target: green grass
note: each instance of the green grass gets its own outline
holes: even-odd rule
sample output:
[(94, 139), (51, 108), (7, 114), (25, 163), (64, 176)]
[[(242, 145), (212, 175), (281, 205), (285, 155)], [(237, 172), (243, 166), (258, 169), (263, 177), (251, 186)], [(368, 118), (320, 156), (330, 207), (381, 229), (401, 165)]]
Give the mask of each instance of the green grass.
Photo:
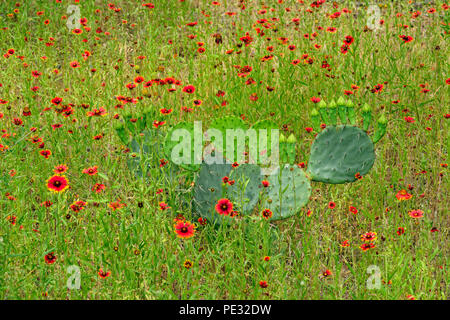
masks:
[[(119, 12), (109, 9), (106, 1), (81, 1), (77, 4), (91, 31), (75, 35), (66, 26), (67, 6), (75, 2), (35, 1), (4, 1), (0, 2), (0, 39), (2, 55), (13, 47), (14, 55), (0, 57), (0, 98), (9, 102), (0, 105), (0, 144), (9, 148), (0, 154), (0, 296), (4, 299), (407, 299), (411, 295), (418, 299), (449, 299), (448, 275), (449, 187), (447, 161), (449, 142), (448, 120), (450, 93), (447, 81), (450, 76), (448, 38), (440, 24), (448, 13), (441, 1), (416, 9), (411, 5), (380, 2), (382, 25), (378, 31), (363, 31), (368, 20), (365, 7), (356, 8), (353, 1), (341, 1), (338, 9), (330, 1), (308, 14), (311, 1), (266, 1), (267, 13), (262, 14), (264, 1), (246, 1), (246, 10), (240, 10), (239, 1), (220, 0), (221, 5), (212, 5), (210, 0), (154, 0), (154, 10), (141, 6), (141, 1), (113, 1)], [(200, 120), (206, 129), (213, 120), (224, 115), (244, 116), (248, 125), (267, 118), (297, 137), (297, 162), (307, 162), (314, 134), (304, 130), (311, 125), (312, 96), (328, 101), (343, 95), (345, 90), (351, 90), (358, 116), (364, 102), (372, 107), (374, 120), (384, 113), (389, 122), (386, 136), (376, 146), (375, 167), (358, 183), (338, 185), (313, 183), (311, 201), (297, 216), (272, 224), (256, 215), (229, 227), (199, 226), (193, 239), (178, 239), (173, 228), (174, 218), (180, 214), (190, 221), (198, 221), (192, 210), (193, 174), (171, 165), (152, 168), (148, 180), (136, 178), (126, 165), (130, 154), (113, 130), (126, 110), (135, 115), (150, 106), (155, 120), (167, 123), (158, 129), (162, 135), (177, 122)], [(52, 194), (45, 185), (58, 164), (66, 164), (70, 188), (62, 194)], [(181, 81), (174, 92), (168, 92), (169, 85), (151, 87), (146, 95), (141, 84), (131, 91), (125, 86), (139, 75), (147, 80), (171, 77)], [(81, 289), (68, 290), (68, 266), (80, 267)], [(368, 289), (369, 266), (378, 266), (383, 282), (379, 289)], [(74, 113), (67, 117), (57, 113), (50, 100), (57, 96), (63, 98), (62, 105), (73, 104)], [(377, 232), (376, 247), (365, 252), (360, 249), (362, 233)], [(348, 34), (355, 40), (346, 54), (340, 52), (341, 43)], [(73, 213), (69, 206), (78, 199), (88, 203), (80, 213)], [(117, 109), (119, 95), (141, 99)], [(104, 106), (107, 116), (87, 118), (86, 113)], [(400, 203), (394, 195), (403, 188), (414, 196)], [(423, 219), (412, 219), (407, 212), (416, 209), (424, 210)], [(251, 66), (253, 70), (245, 77), (238, 77), (238, 67)], [(83, 169), (98, 165), (98, 175), (90, 176), (82, 173)], [(352, 11), (333, 20), (328, 16), (346, 7)], [(119, 199), (127, 206), (115, 211), (107, 205)], [(180, 91), (187, 84), (195, 85), (196, 93), (189, 95)], [(57, 262), (47, 265), (43, 256), (53, 251)], [(96, 182), (107, 187), (99, 195), (90, 190)], [(247, 47), (239, 40), (248, 31), (253, 40)], [(35, 135), (43, 139), (43, 149), (29, 141)], [(105, 280), (98, 276), (99, 268), (112, 272)], [(47, 160), (38, 152), (45, 148), (53, 152)], [(375, 95), (370, 89), (385, 82), (383, 90)], [(413, 36), (413, 41), (404, 44), (399, 35)], [(171, 115), (161, 115), (160, 108), (173, 108)], [(171, 208), (162, 212), (158, 202), (166, 202)], [(222, 43), (216, 44), (213, 34), (222, 34)], [(318, 37), (306, 40), (303, 35), (316, 32)], [(303, 63), (303, 54), (313, 59), (313, 64)], [(273, 54), (273, 60), (261, 62), (262, 56)], [(186, 258), (194, 263), (191, 269), (184, 268)], [(46, 200), (54, 203), (49, 209), (40, 205)], [(398, 227), (405, 227), (405, 235), (396, 235)], [(80, 68), (70, 68), (71, 61), (79, 61)], [(22, 118), (23, 125), (14, 125), (13, 118)], [(205, 52), (200, 54), (198, 42), (204, 42)], [(31, 76), (33, 70), (43, 73), (38, 79)], [(356, 215), (349, 212), (349, 205), (359, 209)], [(87, 49), (91, 54), (85, 61), (81, 55)], [(411, 18), (412, 11), (421, 11), (420, 17)], [(332, 276), (320, 277), (325, 270), (331, 270)], [(183, 105), (194, 109), (191, 113), (183, 112)], [(62, 127), (53, 131), (51, 124), (61, 123)], [(259, 281), (267, 281), (268, 288), (260, 288)], [(330, 201), (337, 203), (335, 209), (327, 209)], [(326, 32), (327, 27), (336, 27), (336, 33)], [(332, 69), (321, 68), (325, 59)], [(268, 18), (266, 27), (256, 21)], [(254, 28), (259, 28), (266, 34), (260, 37)], [(218, 89), (225, 92), (225, 97), (217, 97)], [(407, 116), (414, 117), (414, 123), (405, 122)], [(194, 106), (194, 100), (202, 100), (201, 106)], [(28, 107), (32, 116), (22, 115)], [(198, 25), (190, 27), (185, 24), (196, 21)], [(350, 247), (340, 247), (348, 239)], [(255, 84), (244, 84), (251, 77)], [(421, 84), (430, 91), (423, 94)], [(299, 66), (290, 62), (301, 59)], [(102, 133), (100, 141), (92, 138)], [(10, 216), (17, 217), (13, 226)], [(429, 232), (434, 226), (440, 232)]]

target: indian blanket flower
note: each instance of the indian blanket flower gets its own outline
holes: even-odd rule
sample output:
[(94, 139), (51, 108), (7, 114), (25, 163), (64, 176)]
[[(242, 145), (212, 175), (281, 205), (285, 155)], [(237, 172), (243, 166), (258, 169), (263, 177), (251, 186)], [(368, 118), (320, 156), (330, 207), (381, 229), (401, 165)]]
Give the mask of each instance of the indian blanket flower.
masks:
[(105, 191), (106, 186), (103, 184), (97, 183), (92, 187), (92, 191), (96, 192), (94, 193), (99, 193), (103, 191), (104, 189)]
[(422, 210), (416, 209), (417, 210), (412, 210), (408, 212), (408, 215), (413, 218), (418, 219), (423, 217), (424, 216), (424, 212)]
[(70, 208), (72, 211), (77, 213), (84, 209), (87, 204), (85, 201), (79, 200), (80, 201), (76, 201), (70, 205)]
[(47, 159), (51, 156), (52, 152), (49, 150), (41, 150), (39, 153), (46, 159)]
[(17, 224), (16, 223), (17, 217), (15, 216), (9, 216), (5, 219), (8, 221), (13, 225)]
[(403, 189), (399, 191), (396, 195), (396, 197), (399, 201), (403, 201), (408, 200), (412, 198), (412, 195), (408, 193), (405, 189)]
[(122, 203), (121, 204), (121, 200), (117, 200), (117, 201), (109, 203), (108, 206), (109, 207), (114, 211), (115, 211), (127, 206), (126, 204)]
[(68, 167), (66, 165), (62, 164), (61, 165), (57, 165), (54, 169), (54, 173), (59, 174), (61, 174), (67, 171), (68, 169)]
[(62, 102), (62, 98), (58, 97), (56, 97), (52, 99), (51, 102), (53, 105), (57, 106)]
[(346, 240), (340, 243), (341, 248), (342, 247), (349, 247), (350, 245), (349, 240)]
[(87, 168), (82, 171), (85, 174), (87, 174), (91, 176), (96, 175), (98, 172), (98, 167), (96, 166), (91, 167)]
[(217, 203), (215, 207), (216, 212), (221, 215), (229, 215), (233, 210), (233, 205), (231, 201), (225, 198), (224, 199), (220, 199)]
[(399, 235), (403, 235), (405, 233), (405, 229), (402, 227), (398, 227), (397, 231), (395, 232)]
[(357, 214), (358, 212), (357, 208), (353, 206), (350, 206), (349, 209), (350, 212), (354, 214)]
[(100, 277), (100, 278), (104, 279), (110, 276), (111, 275), (111, 271), (105, 271), (101, 268), (100, 267), (98, 274)]
[(176, 224), (174, 226), (175, 232), (179, 238), (186, 239), (193, 237), (195, 233), (195, 225), (188, 221), (184, 221), (178, 220)]
[(164, 211), (170, 208), (170, 206), (164, 202), (160, 202), (159, 205), (159, 209), (162, 211)]
[(361, 239), (362, 241), (371, 242), (375, 241), (377, 237), (377, 233), (375, 232), (368, 232), (366, 233), (361, 235)]
[(63, 175), (54, 175), (47, 180), (47, 188), (51, 191), (56, 193), (60, 193), (65, 191), (69, 186), (69, 182), (67, 178)]
[(56, 255), (55, 257), (54, 252), (52, 252), (48, 253), (48, 254), (44, 256), (44, 259), (47, 264), (52, 264), (56, 262)]
[(402, 35), (401, 35), (398, 37), (404, 41), (404, 43), (408, 43), (412, 41), (413, 41), (414, 38), (410, 36)]
[(267, 219), (271, 218), (273, 214), (271, 210), (269, 209), (264, 209), (262, 212), (262, 216), (266, 219)]
[(375, 245), (372, 243), (365, 243), (360, 246), (360, 247), (362, 251), (366, 251), (370, 249), (375, 248)]
[(87, 112), (87, 114), (85, 114), (89, 117), (97, 116), (103, 116), (107, 115), (106, 109), (102, 107), (98, 108), (100, 109), (94, 109), (91, 111)]
[(376, 84), (372, 90), (371, 88), (371, 92), (374, 93), (378, 93), (382, 92), (382, 91), (384, 87), (384, 85), (382, 84), (377, 84), (377, 86)]
[(183, 264), (186, 269), (189, 269), (193, 267), (193, 262), (191, 260), (187, 259), (186, 259), (184, 263), (185, 264)]
[(329, 270), (327, 269), (321, 273), (320, 277), (322, 278), (326, 278), (332, 275), (332, 272)]
[(181, 90), (186, 93), (191, 94), (195, 92), (195, 87), (191, 85), (187, 85), (189, 86), (186, 86)]

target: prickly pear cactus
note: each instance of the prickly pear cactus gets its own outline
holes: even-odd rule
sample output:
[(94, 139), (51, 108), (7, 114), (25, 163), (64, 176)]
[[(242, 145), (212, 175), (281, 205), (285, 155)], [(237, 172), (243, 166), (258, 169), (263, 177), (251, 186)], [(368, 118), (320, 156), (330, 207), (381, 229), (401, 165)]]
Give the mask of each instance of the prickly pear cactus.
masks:
[[(201, 151), (196, 162), (195, 159), (197, 155), (194, 151), (195, 150), (194, 131), (194, 123), (181, 122), (176, 125), (168, 132), (164, 141), (164, 152), (167, 158), (172, 162), (187, 170), (196, 171), (200, 168), (201, 156)], [(199, 133), (201, 138), (203, 133)], [(198, 147), (202, 148), (202, 144)], [(182, 143), (179, 142), (182, 138)], [(186, 152), (189, 154), (184, 154)]]
[(136, 176), (142, 178), (144, 174), (144, 170), (141, 164), (141, 158), (145, 153), (141, 154), (141, 148), (139, 144), (136, 140), (132, 139), (129, 145), (129, 147), (132, 151), (129, 155), (127, 159), (127, 164), (130, 171), (134, 172)]
[(224, 185), (222, 178), (228, 175), (232, 168), (230, 164), (210, 164), (202, 163), (200, 170), (199, 175), (196, 181), (194, 189), (194, 200), (193, 204), (194, 208), (194, 212), (201, 216), (203, 218), (212, 223), (220, 224), (229, 222), (230, 216), (220, 215), (215, 211), (215, 207), (218, 201), (223, 198), (226, 198), (226, 185)]
[[(321, 115), (324, 122), (330, 120), (332, 125), (328, 126), (316, 136), (311, 148), (311, 154), (308, 166), (308, 173), (314, 181), (337, 184), (355, 181), (359, 177), (368, 173), (374, 164), (375, 158), (374, 144), (382, 138), (386, 132), (386, 126), (387, 122), (384, 116), (380, 116), (375, 134), (372, 141), (367, 132), (372, 117), (370, 107), (366, 104), (362, 107), (363, 126), (363, 130), (355, 126), (356, 121), (354, 105), (351, 101), (347, 101), (343, 98), (339, 98), (338, 102), (331, 101), (328, 106), (328, 112), (325, 112), (326, 103), (324, 101), (319, 107), (321, 111), (320, 113), (315, 110), (311, 113), (311, 117), (316, 126), (319, 121), (318, 116)], [(337, 126), (338, 115), (342, 124)], [(346, 125), (348, 120), (351, 125)]]
[(242, 162), (238, 160), (243, 159), (243, 155), (237, 153), (238, 150), (237, 145), (237, 139), (234, 139), (234, 150), (235, 150), (233, 158), (228, 158), (229, 156), (227, 152), (227, 144), (232, 142), (228, 142), (226, 137), (227, 133), (226, 130), (236, 130), (240, 129), (244, 131), (248, 129), (247, 125), (241, 118), (232, 116), (228, 116), (223, 118), (215, 119), (210, 125), (209, 129), (214, 129), (219, 130), (222, 134), (223, 139), (221, 146), (214, 138), (212, 142), (219, 151), (226, 156), (228, 161), (233, 162), (237, 161), (238, 162)]
[(128, 145), (131, 150), (128, 156), (127, 160), (127, 164), (130, 171), (134, 172), (136, 176), (141, 178), (147, 175), (148, 170), (151, 166), (156, 167), (160, 164), (157, 163), (163, 154), (161, 146), (157, 141), (162, 138), (159, 133), (154, 131), (151, 129), (145, 129), (142, 133), (132, 138)]
[(357, 172), (361, 175), (367, 174), (374, 164), (375, 158), (374, 147), (372, 141), (366, 133), (357, 127), (342, 125), (337, 126), (330, 126), (326, 128), (317, 136), (312, 145), (311, 150), (311, 155), (309, 160), (308, 169), (311, 176), (314, 181), (318, 181), (335, 184), (355, 181)]
[(141, 178), (146, 176), (150, 167), (157, 167), (160, 165), (156, 162), (163, 157), (163, 154), (160, 141), (162, 140), (161, 132), (152, 128), (149, 123), (151, 109), (146, 109), (140, 114), (133, 115), (129, 110), (123, 114), (123, 122), (119, 122), (113, 126), (122, 143), (132, 150), (128, 153), (127, 162), (128, 167), (136, 176)]
[(311, 186), (308, 178), (302, 169), (295, 165), (284, 165), (284, 166), (277, 168), (275, 172), (268, 177), (269, 186), (265, 188), (262, 197), (263, 201), (262, 208), (272, 210), (272, 220), (278, 220), (290, 217), (298, 213), (302, 207), (308, 203), (311, 192)]
[(251, 214), (258, 201), (261, 183), (261, 168), (257, 165), (245, 163), (233, 169), (230, 174), (230, 179), (235, 181), (232, 185), (228, 187), (228, 192), (230, 199), (236, 206), (236, 210), (245, 214)]
[(127, 145), (129, 144), (131, 139), (130, 137), (130, 133), (126, 127), (123, 123), (118, 123), (114, 125), (114, 128), (118, 136), (122, 142), (123, 144)]
[[(200, 170), (199, 175), (196, 181), (194, 191), (194, 211), (202, 217), (214, 224), (219, 224), (231, 222), (231, 214), (225, 215), (221, 215), (215, 211), (215, 207), (220, 199), (229, 199), (233, 204), (233, 211), (243, 215), (251, 214), (259, 198), (260, 173), (260, 169), (257, 165), (247, 164), (243, 164), (236, 168), (227, 163), (221, 164), (210, 164), (202, 163)], [(223, 177), (227, 177), (231, 184), (223, 181)]]

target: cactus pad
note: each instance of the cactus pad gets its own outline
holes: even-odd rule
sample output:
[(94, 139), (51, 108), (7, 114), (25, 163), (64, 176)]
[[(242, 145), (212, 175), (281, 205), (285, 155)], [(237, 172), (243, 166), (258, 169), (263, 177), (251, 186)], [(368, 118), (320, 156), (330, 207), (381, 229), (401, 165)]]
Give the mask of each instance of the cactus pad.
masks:
[(228, 192), (230, 199), (236, 206), (236, 210), (245, 214), (251, 214), (259, 198), (260, 187), (262, 178), (261, 173), (261, 169), (259, 166), (252, 164), (243, 164), (238, 167), (233, 169), (230, 174), (230, 179), (235, 180), (233, 185), (228, 187)]
[[(227, 198), (233, 203), (233, 209), (243, 215), (250, 214), (255, 206), (259, 198), (259, 187), (261, 179), (259, 166), (249, 164), (245, 164), (233, 169), (230, 164), (210, 164), (202, 163), (200, 170), (199, 175), (196, 181), (194, 191), (194, 211), (202, 217), (214, 224), (220, 224), (230, 222), (232, 218), (228, 215), (219, 215), (215, 210), (215, 206), (220, 199)], [(223, 177), (227, 177), (231, 180), (234, 180), (234, 184), (230, 185), (222, 181)]]
[(309, 161), (308, 170), (313, 180), (328, 183), (336, 184), (355, 181), (357, 172), (361, 175), (367, 174), (374, 164), (375, 159), (374, 146), (367, 133), (357, 127), (353, 126), (340, 125), (327, 127), (319, 134), (318, 134), (311, 147), (311, 155)]
[[(227, 145), (226, 132), (228, 129), (235, 130), (241, 129), (245, 131), (249, 128), (242, 119), (238, 117), (230, 116), (220, 118), (213, 121), (210, 126), (210, 129), (216, 129), (222, 132), (222, 136), (223, 140), (222, 141), (223, 145), (220, 151), (220, 146), (215, 144), (215, 147), (219, 149), (218, 151), (227, 156), (226, 147)], [(235, 151), (233, 159), (228, 159), (229, 161), (234, 162), (239, 160), (241, 155), (237, 156), (237, 142), (235, 138), (234, 145)], [(214, 141), (211, 142), (214, 143)]]
[(215, 205), (217, 204), (218, 200), (226, 197), (223, 184), (222, 178), (229, 175), (232, 167), (230, 164), (209, 164), (203, 163), (200, 168), (200, 172), (194, 187), (194, 212), (198, 214), (203, 218), (207, 219), (207, 222), (220, 224), (232, 219), (228, 216), (220, 215), (215, 211)]
[[(181, 122), (171, 128), (164, 141), (164, 152), (167, 158), (172, 162), (187, 170), (196, 171), (200, 168), (200, 164), (196, 164), (194, 160), (195, 156), (194, 147), (194, 124), (185, 122)], [(186, 144), (184, 149), (189, 150), (190, 154), (190, 160), (186, 162), (181, 159), (185, 156), (181, 151), (177, 156), (172, 154), (174, 148), (181, 145), (181, 143)], [(182, 134), (183, 138), (177, 141), (172, 141), (172, 138), (177, 130)], [(201, 149), (199, 152), (200, 156), (202, 155)], [(185, 129), (185, 134), (183, 134), (184, 131), (180, 131)]]
[(127, 160), (127, 164), (130, 171), (134, 172), (136, 176), (142, 178), (143, 176), (147, 176), (148, 169), (152, 166), (158, 166), (158, 161), (162, 156), (162, 151), (160, 146), (157, 142), (160, 138), (160, 133), (155, 131), (151, 129), (146, 129), (139, 135), (132, 139), (128, 146), (131, 150), (131, 152), (128, 156)]
[(308, 203), (311, 192), (311, 188), (309, 180), (302, 169), (295, 165), (286, 165), (281, 168), (276, 169), (274, 173), (268, 177), (269, 185), (265, 190), (263, 197), (263, 210), (268, 209), (272, 211), (272, 220), (278, 220), (290, 217), (298, 213), (302, 207)]

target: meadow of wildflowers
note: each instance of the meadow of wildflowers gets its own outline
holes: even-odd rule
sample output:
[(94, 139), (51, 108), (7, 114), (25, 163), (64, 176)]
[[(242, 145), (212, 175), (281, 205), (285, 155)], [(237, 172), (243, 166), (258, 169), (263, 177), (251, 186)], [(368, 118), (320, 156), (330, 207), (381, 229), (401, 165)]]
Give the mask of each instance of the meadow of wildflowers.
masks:
[[(449, 217), (448, 161), (450, 104), (449, 3), (441, 0), (419, 3), (415, 1), (209, 0), (119, 0), (110, 2), (97, 0), (53, 0), (39, 1), (1, 0), (0, 13), (0, 297), (6, 299), (448, 299)], [(353, 183), (328, 184), (311, 181), (307, 196), (280, 221), (267, 202), (258, 198), (245, 211), (228, 195), (196, 205), (196, 198), (201, 196), (199, 165), (176, 165), (168, 155), (164, 137), (176, 126), (191, 129), (186, 123), (201, 122), (204, 129), (224, 123), (236, 126), (251, 126), (264, 120), (286, 137), (295, 137), (295, 145), (288, 157), (295, 170), (308, 170), (312, 142), (329, 124), (322, 121), (314, 126), (314, 111), (339, 99), (352, 102), (356, 125), (372, 137), (376, 134), (378, 118), (386, 125), (385, 136), (375, 144), (373, 167), (364, 176), (352, 173)], [(221, 175), (214, 185), (242, 190), (232, 176)], [(263, 176), (249, 185), (259, 192), (270, 187), (274, 180)], [(206, 207), (213, 216), (226, 217), (228, 224), (214, 224), (210, 216), (198, 215)], [(371, 125), (367, 127), (363, 118), (370, 109)], [(141, 126), (130, 143), (128, 133)], [(232, 163), (237, 170), (243, 163)]]

